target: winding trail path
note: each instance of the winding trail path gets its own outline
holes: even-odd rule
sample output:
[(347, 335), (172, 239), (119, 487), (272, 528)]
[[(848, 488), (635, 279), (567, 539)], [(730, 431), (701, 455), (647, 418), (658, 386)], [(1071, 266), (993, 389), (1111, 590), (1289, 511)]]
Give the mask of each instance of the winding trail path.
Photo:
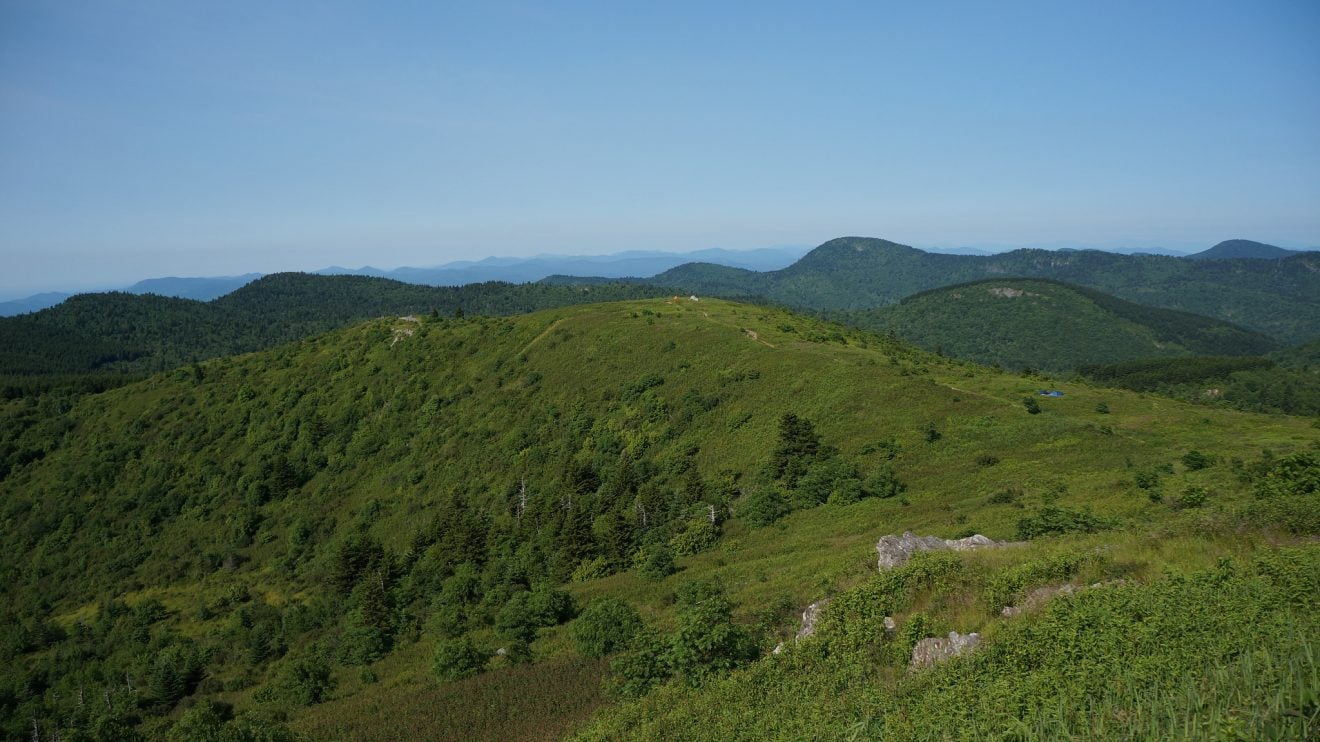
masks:
[(549, 326), (534, 338), (525, 346), (521, 349), (517, 355), (525, 354), (528, 350), (547, 335), (565, 320), (564, 318), (560, 318), (551, 323)]

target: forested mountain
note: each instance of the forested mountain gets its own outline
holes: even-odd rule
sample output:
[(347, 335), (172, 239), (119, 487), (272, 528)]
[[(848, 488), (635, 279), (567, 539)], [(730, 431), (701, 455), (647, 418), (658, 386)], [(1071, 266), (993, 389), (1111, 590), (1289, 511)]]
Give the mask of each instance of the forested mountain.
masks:
[(1032, 277), (1048, 278), (1092, 288), (1138, 304), (1195, 313), (1250, 328), (1286, 343), (1304, 342), (1320, 336), (1320, 253), (1301, 253), (1276, 260), (1196, 260), (1154, 255), (1122, 255), (1092, 250), (1076, 251), (1017, 250), (992, 256), (932, 254), (881, 239), (848, 237), (828, 241), (785, 269), (762, 273), (694, 263), (661, 273), (651, 280), (689, 293), (734, 297), (762, 297), (796, 307), (824, 310), (867, 309), (892, 303), (921, 291), (987, 278)]
[[(1007, 734), (1165, 737), (1229, 722), (1245, 736), (1297, 735), (1309, 719), (1320, 551), (1303, 537), (1319, 532), (1317, 434), (1308, 420), (1199, 408), (1119, 390), (1058, 382), (1064, 397), (1038, 397), (1040, 381), (934, 356), (900, 343), (771, 308), (675, 297), (566, 307), (515, 317), (386, 316), (257, 353), (200, 362), (97, 395), (52, 394), (0, 402), (0, 584), (5, 585), (0, 653), (0, 712), (5, 737), (348, 739), (673, 738), (857, 736), (911, 739)], [(901, 531), (1026, 542), (1012, 549), (924, 555), (877, 575), (875, 540)], [(325, 315), (287, 313), (288, 300), (312, 292), (305, 277), (279, 275), (228, 298), (296, 325)], [(984, 637), (975, 654), (918, 673), (904, 671), (917, 641), (956, 630)], [(802, 607), (826, 598), (815, 638), (793, 641)], [(1040, 588), (1067, 584), (1079, 591), (1008, 617)], [(357, 279), (336, 283), (344, 309), (365, 300)], [(183, 302), (174, 321), (188, 326), (208, 305)], [(569, 295), (551, 287), (513, 302)]]
[(991, 279), (917, 293), (894, 305), (868, 310), (829, 313), (837, 321), (902, 338), (928, 350), (962, 359), (1017, 369), (1079, 372), (1096, 383), (1144, 392), (1153, 392), (1195, 403), (1255, 411), (1307, 415), (1320, 415), (1320, 341), (1285, 350), (1267, 336), (1227, 323), (1184, 312), (1137, 305), (1093, 290), (1045, 279)]
[(1258, 259), (1273, 260), (1288, 257), (1299, 254), (1304, 251), (1290, 250), (1254, 241), (1241, 239), (1234, 239), (1221, 242), (1204, 251), (1187, 255), (1190, 260)]
[(1101, 364), (1140, 358), (1203, 355), (1259, 356), (1280, 348), (1277, 342), (1257, 332), (1195, 314), (1139, 305), (1086, 288), (1047, 279), (988, 279), (922, 292), (887, 307), (834, 314), (838, 320), (882, 333), (892, 333), (923, 348), (982, 363), (1017, 368), (1068, 370), (1082, 364)]
[(75, 295), (59, 305), (33, 314), (0, 320), (0, 376), (159, 371), (203, 359), (248, 352), (299, 339), (359, 320), (387, 315), (469, 312), (490, 315), (509, 314), (580, 303), (660, 294), (665, 290), (645, 285), (594, 284), (590, 286), (490, 283), (453, 287), (430, 287), (377, 278), (283, 273), (266, 276), (210, 302), (119, 292)]

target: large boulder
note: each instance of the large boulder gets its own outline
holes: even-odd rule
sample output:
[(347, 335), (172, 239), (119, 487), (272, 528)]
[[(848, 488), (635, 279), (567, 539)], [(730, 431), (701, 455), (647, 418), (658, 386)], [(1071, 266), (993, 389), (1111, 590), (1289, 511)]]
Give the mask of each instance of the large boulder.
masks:
[(980, 642), (980, 633), (959, 634), (957, 631), (949, 633), (947, 637), (934, 637), (921, 640), (914, 646), (909, 666), (912, 671), (927, 668), (953, 657), (960, 656), (976, 648)]
[(997, 545), (994, 541), (985, 536), (978, 534), (957, 540), (948, 540), (933, 536), (920, 537), (907, 530), (901, 536), (889, 535), (883, 536), (876, 545), (878, 555), (878, 566), (881, 571), (895, 568), (907, 562), (913, 554), (921, 551), (944, 550), (961, 551)]

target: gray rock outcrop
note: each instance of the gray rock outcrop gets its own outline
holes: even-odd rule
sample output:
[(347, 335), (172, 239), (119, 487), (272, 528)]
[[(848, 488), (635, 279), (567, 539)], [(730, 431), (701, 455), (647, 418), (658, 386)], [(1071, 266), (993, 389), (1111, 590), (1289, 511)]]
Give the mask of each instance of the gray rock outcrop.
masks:
[[(825, 598), (808, 605), (801, 614), (801, 625), (794, 638), (795, 642), (810, 636), (814, 635), (822, 610), (829, 600)], [(786, 646), (781, 641), (771, 652), (776, 655), (780, 654)]]
[(950, 632), (947, 637), (935, 637), (923, 639), (914, 646), (909, 666), (911, 670), (918, 670), (933, 666), (950, 658), (960, 656), (976, 648), (980, 642), (980, 637), (979, 633), (960, 634), (956, 632)]
[(960, 539), (948, 540), (933, 536), (920, 537), (907, 530), (901, 536), (889, 535), (883, 536), (877, 543), (876, 548), (878, 555), (878, 568), (882, 571), (895, 568), (907, 562), (913, 554), (923, 551), (944, 550), (962, 551), (998, 545), (994, 541), (983, 535), (978, 534)]
[(801, 615), (802, 622), (794, 640), (800, 640), (815, 633), (816, 626), (824, 606), (828, 603), (828, 599), (823, 599), (812, 603), (806, 607)]

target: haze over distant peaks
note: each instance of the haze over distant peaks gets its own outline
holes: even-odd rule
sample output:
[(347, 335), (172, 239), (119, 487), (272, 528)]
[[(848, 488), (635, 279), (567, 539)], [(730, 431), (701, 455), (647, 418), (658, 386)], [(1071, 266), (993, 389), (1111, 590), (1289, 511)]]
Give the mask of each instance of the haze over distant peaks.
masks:
[(211, 277), (167, 277), (147, 279), (140, 281), (125, 289), (126, 292), (136, 294), (150, 294), (203, 301), (208, 301), (229, 293), (261, 277), (261, 273), (249, 273), (237, 276)]
[(0, 317), (4, 317), (38, 311), (58, 304), (73, 294), (64, 292), (43, 292), (23, 298), (0, 302)]
[(369, 267), (350, 269), (337, 266), (316, 271), (323, 274), (367, 275), (437, 286), (455, 286), (489, 281), (530, 282), (557, 275), (587, 275), (604, 278), (646, 278), (687, 263), (702, 262), (759, 271), (775, 270), (787, 266), (808, 252), (808, 247), (775, 247), (749, 250), (731, 250), (715, 248), (683, 253), (633, 250), (603, 255), (539, 255), (531, 257), (491, 257), (476, 261), (457, 261), (432, 267), (401, 267), (390, 271)]

